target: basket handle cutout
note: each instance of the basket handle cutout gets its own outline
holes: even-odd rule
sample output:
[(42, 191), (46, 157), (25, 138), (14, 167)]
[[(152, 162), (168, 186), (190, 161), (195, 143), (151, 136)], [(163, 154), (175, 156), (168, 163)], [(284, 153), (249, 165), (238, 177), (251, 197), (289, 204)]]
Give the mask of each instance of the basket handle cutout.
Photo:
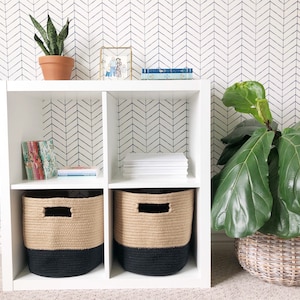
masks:
[(72, 216), (71, 209), (70, 207), (44, 207), (45, 217), (70, 217)]
[(158, 204), (148, 203), (139, 203), (139, 204), (138, 208), (139, 212), (144, 213), (165, 213), (169, 212), (169, 203)]

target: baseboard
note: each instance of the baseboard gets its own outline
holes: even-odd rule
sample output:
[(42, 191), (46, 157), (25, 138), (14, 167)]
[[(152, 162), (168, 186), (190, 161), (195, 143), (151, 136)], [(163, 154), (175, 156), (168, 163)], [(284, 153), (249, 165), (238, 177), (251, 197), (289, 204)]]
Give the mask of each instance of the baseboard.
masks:
[(212, 232), (211, 239), (211, 240), (213, 244), (216, 243), (221, 243), (232, 244), (234, 243), (234, 239), (233, 238), (229, 238), (225, 233), (221, 231), (222, 232)]

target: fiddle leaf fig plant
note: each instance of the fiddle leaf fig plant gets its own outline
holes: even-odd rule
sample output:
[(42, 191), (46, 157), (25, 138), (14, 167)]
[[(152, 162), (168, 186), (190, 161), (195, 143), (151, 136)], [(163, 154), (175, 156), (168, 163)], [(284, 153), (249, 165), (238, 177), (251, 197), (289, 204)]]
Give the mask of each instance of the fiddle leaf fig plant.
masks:
[(59, 33), (57, 33), (57, 31), (54, 25), (50, 16), (48, 15), (46, 31), (35, 18), (30, 15), (31, 20), (33, 24), (40, 34), (42, 38), (42, 39), (37, 36), (37, 34), (34, 35), (34, 39), (40, 47), (46, 56), (47, 55), (61, 55), (63, 54), (64, 46), (64, 42), (68, 35), (69, 31), (69, 24), (70, 22), (68, 18), (67, 21)]
[(217, 230), (224, 230), (229, 237), (238, 238), (244, 237), (259, 231), (276, 235), (285, 238), (292, 238), (300, 235), (300, 127), (299, 122), (292, 127), (279, 131), (277, 124), (273, 121), (268, 101), (265, 97), (265, 89), (261, 83), (254, 81), (244, 81), (227, 88), (222, 99), (225, 106), (232, 107), (238, 112), (246, 113), (252, 115), (253, 119), (248, 119), (238, 124), (230, 134), (222, 139), (226, 146), (217, 164), (224, 165), (223, 169), (213, 177), (212, 229)]

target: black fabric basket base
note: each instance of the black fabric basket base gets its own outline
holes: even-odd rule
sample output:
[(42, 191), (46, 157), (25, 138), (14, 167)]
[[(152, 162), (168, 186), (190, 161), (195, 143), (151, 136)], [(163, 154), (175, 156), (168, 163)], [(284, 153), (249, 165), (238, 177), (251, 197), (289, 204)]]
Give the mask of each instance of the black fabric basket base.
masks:
[(33, 273), (41, 276), (58, 278), (59, 277), (68, 277), (82, 275), (87, 273), (96, 267), (103, 262), (103, 258), (104, 244), (94, 248), (81, 250), (35, 250), (26, 248), (28, 263), (29, 270)]
[(143, 275), (154, 276), (165, 276), (174, 274), (181, 270), (186, 264), (188, 259), (189, 251), (189, 243), (186, 245), (181, 247), (163, 248), (138, 248), (128, 247), (121, 245), (114, 240), (116, 254), (120, 264), (127, 271)]

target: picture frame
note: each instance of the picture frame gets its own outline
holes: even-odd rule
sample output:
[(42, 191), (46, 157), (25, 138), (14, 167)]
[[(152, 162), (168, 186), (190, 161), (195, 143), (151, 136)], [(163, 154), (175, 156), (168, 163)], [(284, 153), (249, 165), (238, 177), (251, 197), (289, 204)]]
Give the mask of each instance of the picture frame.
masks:
[(99, 74), (100, 80), (132, 80), (132, 47), (102, 47), (100, 50), (100, 70)]

